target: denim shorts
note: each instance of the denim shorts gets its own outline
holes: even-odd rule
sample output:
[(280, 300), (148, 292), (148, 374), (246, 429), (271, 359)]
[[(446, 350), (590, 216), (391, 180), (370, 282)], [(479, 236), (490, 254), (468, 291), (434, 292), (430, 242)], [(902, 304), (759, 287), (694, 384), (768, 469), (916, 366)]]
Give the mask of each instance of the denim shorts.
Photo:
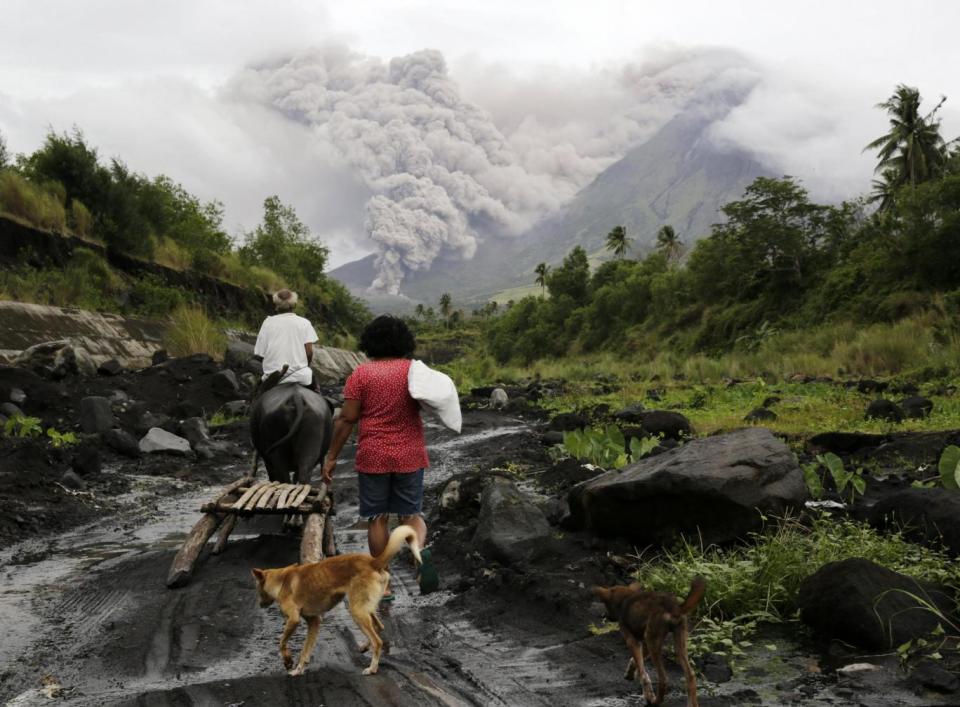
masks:
[(359, 516), (367, 520), (386, 514), (396, 514), (400, 516), (412, 516), (421, 514), (422, 509), (424, 468), (417, 471), (402, 473), (395, 472), (387, 473), (358, 473), (359, 503)]

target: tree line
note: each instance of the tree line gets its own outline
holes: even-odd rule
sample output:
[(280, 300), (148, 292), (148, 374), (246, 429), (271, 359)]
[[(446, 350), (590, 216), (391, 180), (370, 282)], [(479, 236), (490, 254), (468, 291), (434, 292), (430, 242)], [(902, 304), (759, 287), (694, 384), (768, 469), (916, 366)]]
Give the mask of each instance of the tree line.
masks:
[(814, 203), (801, 183), (793, 177), (755, 179), (741, 198), (721, 208), (725, 220), (713, 226), (710, 234), (688, 249), (668, 224), (657, 233), (655, 247), (646, 257), (630, 260), (631, 239), (622, 225), (608, 233), (606, 246), (614, 257), (591, 272), (586, 252), (578, 245), (554, 268), (542, 263), (533, 271), (542, 296), (525, 298), (491, 321), (487, 329), (488, 346), (498, 361), (531, 361), (542, 356), (560, 356), (576, 350), (615, 349), (631, 353), (654, 352), (667, 346), (682, 351), (716, 353), (736, 347), (752, 347), (776, 327), (801, 327), (836, 318), (867, 322), (898, 319), (931, 305), (937, 292), (939, 305), (960, 311), (960, 151), (955, 140), (947, 142), (940, 133), (939, 104), (924, 115), (919, 90), (901, 85), (879, 108), (889, 113), (890, 130), (864, 147), (878, 152), (877, 179), (869, 196), (836, 205)]
[(49, 132), (41, 146), (34, 153), (12, 156), (0, 134), (0, 210), (42, 227), (71, 233), (103, 244), (107, 249), (180, 269), (188, 269), (244, 285), (275, 289), (283, 285), (299, 289), (308, 315), (349, 332), (357, 331), (369, 314), (364, 306), (338, 282), (324, 275), (330, 252), (298, 217), (294, 209), (274, 195), (264, 199), (262, 220), (258, 226), (235, 241), (223, 227), (223, 205), (218, 201), (203, 201), (165, 175), (150, 178), (133, 170), (116, 157), (105, 162), (77, 128), (68, 133)]

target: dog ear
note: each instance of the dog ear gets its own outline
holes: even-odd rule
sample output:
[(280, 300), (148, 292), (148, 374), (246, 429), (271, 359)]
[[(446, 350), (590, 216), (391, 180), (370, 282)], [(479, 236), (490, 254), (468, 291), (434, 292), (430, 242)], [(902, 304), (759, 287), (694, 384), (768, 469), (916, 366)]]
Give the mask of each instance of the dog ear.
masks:
[(593, 586), (590, 591), (600, 600), (605, 602), (609, 599), (610, 595), (610, 589), (605, 587), (599, 586)]
[(258, 584), (262, 584), (264, 579), (265, 574), (263, 570), (255, 568), (251, 568), (251, 572)]

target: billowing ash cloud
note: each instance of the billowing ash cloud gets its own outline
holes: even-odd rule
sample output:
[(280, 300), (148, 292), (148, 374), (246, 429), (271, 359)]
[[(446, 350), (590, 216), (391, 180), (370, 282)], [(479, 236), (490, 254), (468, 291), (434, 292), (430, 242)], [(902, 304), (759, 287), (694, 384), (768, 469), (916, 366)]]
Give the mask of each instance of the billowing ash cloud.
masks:
[[(324, 47), (244, 70), (226, 91), (231, 98), (261, 103), (308, 127), (317, 140), (332, 146), (357, 173), (371, 194), (364, 208), (364, 228), (378, 249), (377, 277), (371, 287), (397, 295), (406, 272), (429, 269), (438, 258), (471, 259), (481, 238), (516, 236), (541, 216), (559, 208), (598, 173), (684, 107), (723, 102), (731, 89), (741, 94), (757, 80), (740, 55), (726, 51), (665, 52), (647, 63), (578, 77), (584, 90), (571, 101), (571, 76), (558, 76), (555, 82), (502, 81), (521, 95), (499, 97), (491, 87), (475, 89), (491, 98), (492, 114), (464, 99), (440, 52), (425, 50), (385, 62), (338, 47)], [(487, 80), (493, 87), (495, 79), (476, 76), (475, 88)], [(558, 109), (558, 103), (572, 106), (569, 112)]]

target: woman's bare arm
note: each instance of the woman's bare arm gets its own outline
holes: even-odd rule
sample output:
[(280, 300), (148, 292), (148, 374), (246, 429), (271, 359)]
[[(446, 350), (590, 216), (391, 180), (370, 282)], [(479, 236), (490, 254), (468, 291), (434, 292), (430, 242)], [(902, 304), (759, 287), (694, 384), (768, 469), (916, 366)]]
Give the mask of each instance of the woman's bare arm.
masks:
[(332, 476), (336, 466), (336, 460), (350, 436), (360, 416), (360, 402), (356, 400), (346, 400), (341, 408), (340, 414), (334, 425), (333, 438), (323, 466), (322, 478), (328, 485), (332, 483)]

